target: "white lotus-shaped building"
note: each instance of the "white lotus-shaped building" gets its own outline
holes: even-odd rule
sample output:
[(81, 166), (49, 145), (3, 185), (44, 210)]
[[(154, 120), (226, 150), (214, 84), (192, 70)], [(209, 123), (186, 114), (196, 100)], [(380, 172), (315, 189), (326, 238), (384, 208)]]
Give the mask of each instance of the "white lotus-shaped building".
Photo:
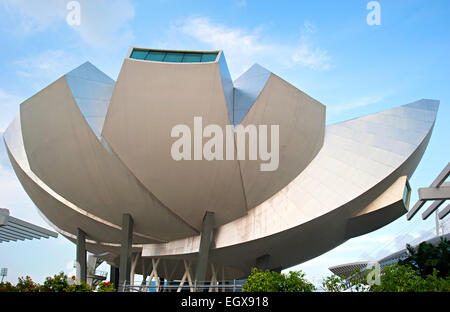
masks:
[[(68, 73), (21, 104), (20, 112), (3, 135), (12, 165), (25, 190), (42, 213), (58, 232), (87, 250), (121, 268), (122, 283), (129, 281), (129, 271), (173, 280), (188, 279), (192, 272), (200, 279), (230, 279), (246, 276), (253, 266), (279, 270), (298, 264), (326, 252), (353, 237), (373, 231), (391, 222), (407, 212), (409, 195), (408, 181), (420, 161), (431, 135), (439, 103), (435, 100), (421, 100), (385, 111), (336, 124), (325, 126), (325, 106), (259, 65), (255, 65), (232, 82), (222, 51), (167, 51), (132, 48), (123, 63), (117, 82), (111, 79), (91, 64), (86, 63)], [(171, 129), (180, 123), (193, 128), (194, 117), (202, 117), (203, 123), (218, 125), (224, 128), (228, 125), (279, 125), (279, 167), (273, 171), (260, 171), (261, 160), (174, 160), (171, 156)]]

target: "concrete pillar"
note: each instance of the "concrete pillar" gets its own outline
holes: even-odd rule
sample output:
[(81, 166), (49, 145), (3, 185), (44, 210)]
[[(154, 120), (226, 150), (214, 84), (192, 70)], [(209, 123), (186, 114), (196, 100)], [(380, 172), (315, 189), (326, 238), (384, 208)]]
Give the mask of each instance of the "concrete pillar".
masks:
[(271, 267), (269, 267), (270, 263), (270, 255), (266, 254), (262, 256), (261, 256), (256, 259), (256, 268), (257, 268), (263, 271), (267, 270)]
[(86, 256), (87, 258), (86, 243), (86, 235), (84, 231), (83, 231), (79, 228), (77, 228), (77, 249), (76, 254), (77, 268), (77, 272), (79, 280), (83, 282), (86, 282), (87, 278), (87, 263)]
[(282, 269), (282, 267), (277, 267), (279, 268), (274, 268), (270, 270), (277, 273), (281, 273)]
[(202, 227), (201, 239), (200, 241), (199, 252), (195, 274), (195, 281), (200, 282), (204, 282), (206, 278), (207, 267), (210, 248), (213, 236), (214, 222), (214, 213), (207, 211), (204, 217)]
[(114, 284), (114, 288), (117, 292), (118, 288), (119, 282), (119, 268), (111, 265), (110, 268), (110, 282)]
[(130, 214), (123, 214), (122, 221), (122, 227), (120, 256), (120, 260), (119, 281), (120, 285), (119, 290), (124, 290), (120, 288), (125, 284), (130, 284), (131, 262), (132, 239), (133, 229), (133, 220)]

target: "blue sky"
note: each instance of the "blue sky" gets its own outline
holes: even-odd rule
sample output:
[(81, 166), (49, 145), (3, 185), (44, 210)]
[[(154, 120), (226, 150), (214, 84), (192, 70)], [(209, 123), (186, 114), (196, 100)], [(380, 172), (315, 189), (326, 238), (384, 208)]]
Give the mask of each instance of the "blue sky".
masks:
[[(67, 72), (86, 61), (90, 61), (115, 80), (125, 56), (130, 46), (198, 50), (223, 49), (233, 78), (237, 77), (255, 62), (262, 65), (327, 106), (327, 124), (333, 123), (368, 114), (424, 98), (439, 99), (441, 103), (433, 135), (422, 161), (410, 182), (413, 189), (412, 202), (417, 200), (417, 187), (428, 185), (447, 163), (450, 150), (448, 136), (450, 132), (450, 22), (448, 18), (450, 2), (413, 0), (405, 1), (379, 1), (381, 8), (381, 26), (369, 26), (366, 21), (368, 1), (253, 1), (249, 0), (187, 1), (158, 0), (150, 1), (114, 0), (81, 0), (81, 25), (69, 26), (66, 21), (68, 0), (31, 1), (27, 0), (0, 0), (0, 99), (0, 133), (4, 130), (19, 110), (20, 103)], [(356, 238), (317, 258), (295, 267), (304, 270), (309, 278), (315, 281), (329, 274), (326, 268), (340, 263), (377, 258), (402, 247), (405, 242), (430, 236), (434, 223), (433, 217), (423, 222), (418, 215), (411, 223), (404, 217), (373, 233)], [(16, 282), (18, 276), (27, 274), (41, 282), (46, 276), (63, 270), (69, 273), (72, 269), (70, 263), (75, 257), (75, 246), (63, 238), (49, 240), (0, 244), (0, 267), (9, 267), (8, 280)], [(14, 216), (48, 227), (21, 187), (12, 170), (2, 145), (0, 149), (0, 207), (8, 207)]]

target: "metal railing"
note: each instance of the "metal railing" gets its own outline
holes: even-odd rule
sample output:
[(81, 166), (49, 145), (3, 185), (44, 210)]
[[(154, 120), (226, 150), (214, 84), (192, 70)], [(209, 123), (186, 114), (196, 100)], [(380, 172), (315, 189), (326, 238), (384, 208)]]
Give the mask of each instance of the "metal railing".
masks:
[(212, 284), (208, 281), (204, 282), (195, 282), (191, 285), (187, 284), (180, 285), (180, 281), (164, 282), (164, 284), (156, 285), (153, 281), (151, 285), (141, 285), (143, 284), (136, 285), (132, 285), (128, 284), (120, 285), (119, 290), (121, 292), (242, 292), (243, 283), (242, 281), (232, 280), (227, 280), (225, 281), (220, 281), (216, 284)]

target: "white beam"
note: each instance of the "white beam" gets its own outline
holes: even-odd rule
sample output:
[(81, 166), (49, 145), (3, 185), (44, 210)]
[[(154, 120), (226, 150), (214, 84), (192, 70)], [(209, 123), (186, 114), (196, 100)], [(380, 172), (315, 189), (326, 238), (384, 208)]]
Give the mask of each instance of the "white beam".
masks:
[(435, 201), (423, 212), (422, 217), (423, 220), (427, 219), (444, 201), (440, 200), (439, 201)]
[(130, 285), (134, 285), (135, 272), (136, 266), (140, 256), (140, 253), (134, 253), (132, 256), (132, 260), (130, 274)]
[(420, 187), (418, 191), (420, 200), (435, 200), (450, 199), (450, 183), (446, 182), (447, 183), (442, 184), (442, 186), (437, 187), (421, 188)]
[(450, 213), (450, 204), (448, 204), (445, 208), (440, 211), (438, 215), (439, 219), (442, 219)]

